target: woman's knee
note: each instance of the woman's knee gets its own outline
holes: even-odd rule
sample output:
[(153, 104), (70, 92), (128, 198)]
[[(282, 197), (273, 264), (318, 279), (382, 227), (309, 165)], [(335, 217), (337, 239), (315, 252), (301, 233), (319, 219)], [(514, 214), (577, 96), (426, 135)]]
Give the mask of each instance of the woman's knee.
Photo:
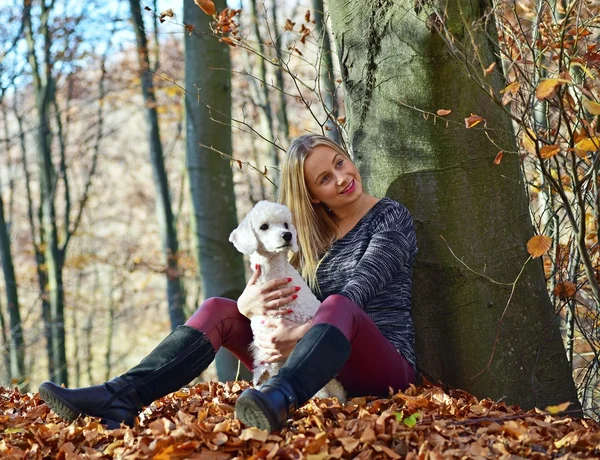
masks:
[(186, 324), (195, 326), (196, 328), (201, 323), (221, 321), (224, 319), (234, 317), (241, 315), (237, 308), (237, 304), (234, 300), (218, 297), (210, 297), (202, 302), (202, 303), (194, 313), (188, 320)]

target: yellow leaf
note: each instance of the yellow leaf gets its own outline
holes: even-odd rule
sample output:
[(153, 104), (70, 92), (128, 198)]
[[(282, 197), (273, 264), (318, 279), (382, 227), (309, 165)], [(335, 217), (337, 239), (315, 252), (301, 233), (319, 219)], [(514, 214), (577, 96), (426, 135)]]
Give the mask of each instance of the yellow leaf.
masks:
[(547, 145), (549, 146), (545, 146), (540, 149), (540, 156), (545, 159), (550, 158), (558, 154), (561, 148), (557, 145)]
[(551, 248), (552, 244), (552, 238), (544, 235), (536, 235), (529, 240), (527, 244), (527, 249), (529, 254), (534, 258), (539, 257), (547, 252)]
[(582, 102), (584, 107), (590, 114), (595, 115), (600, 115), (600, 103), (586, 99)]
[(562, 83), (559, 79), (547, 79), (540, 82), (536, 89), (535, 93), (537, 98), (541, 100), (551, 97), (555, 94), (555, 88)]
[(505, 89), (500, 90), (500, 94), (508, 93), (512, 93), (516, 92), (520, 88), (521, 84), (520, 82), (514, 82), (503, 88)]
[(523, 132), (523, 137), (522, 139), (525, 150), (532, 155), (536, 155), (536, 145), (535, 140), (537, 137), (533, 131), (531, 129), (527, 128), (527, 132)]
[(546, 407), (546, 412), (548, 412), (553, 415), (555, 415), (567, 409), (571, 404), (570, 402), (565, 402), (567, 403), (563, 403), (556, 406), (550, 406)]
[(216, 12), (216, 9), (214, 4), (212, 0), (194, 0), (195, 4), (201, 8), (204, 12), (205, 14), (213, 16)]
[(591, 137), (593, 138), (586, 137), (575, 144), (575, 148), (580, 150), (589, 151), (597, 151), (600, 147), (600, 137)]

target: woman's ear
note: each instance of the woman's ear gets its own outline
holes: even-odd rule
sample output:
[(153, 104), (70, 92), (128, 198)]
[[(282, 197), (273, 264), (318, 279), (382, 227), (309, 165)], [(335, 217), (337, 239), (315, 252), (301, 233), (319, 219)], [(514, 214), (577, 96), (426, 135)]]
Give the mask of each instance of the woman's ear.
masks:
[(317, 204), (321, 203), (321, 201), (316, 199), (309, 195), (310, 196), (310, 200), (313, 204)]

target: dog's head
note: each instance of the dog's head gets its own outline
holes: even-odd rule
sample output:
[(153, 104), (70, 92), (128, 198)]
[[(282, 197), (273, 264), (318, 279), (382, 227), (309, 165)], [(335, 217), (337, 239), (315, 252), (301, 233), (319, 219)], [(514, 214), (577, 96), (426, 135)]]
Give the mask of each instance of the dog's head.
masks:
[(256, 204), (239, 225), (230, 235), (229, 239), (240, 252), (247, 254), (251, 254), (257, 251), (262, 254), (286, 252), (290, 250), (297, 252), (298, 250), (296, 230), (292, 224), (292, 214), (285, 205), (267, 201), (261, 201)]

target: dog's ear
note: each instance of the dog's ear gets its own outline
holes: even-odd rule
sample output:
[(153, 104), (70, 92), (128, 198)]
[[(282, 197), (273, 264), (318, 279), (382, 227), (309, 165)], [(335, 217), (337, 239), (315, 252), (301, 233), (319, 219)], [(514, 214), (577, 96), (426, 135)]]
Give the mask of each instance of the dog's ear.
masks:
[(229, 237), (229, 241), (233, 243), (237, 250), (245, 254), (251, 254), (258, 250), (258, 241), (250, 224), (250, 220), (247, 215), (235, 230), (233, 230)]

